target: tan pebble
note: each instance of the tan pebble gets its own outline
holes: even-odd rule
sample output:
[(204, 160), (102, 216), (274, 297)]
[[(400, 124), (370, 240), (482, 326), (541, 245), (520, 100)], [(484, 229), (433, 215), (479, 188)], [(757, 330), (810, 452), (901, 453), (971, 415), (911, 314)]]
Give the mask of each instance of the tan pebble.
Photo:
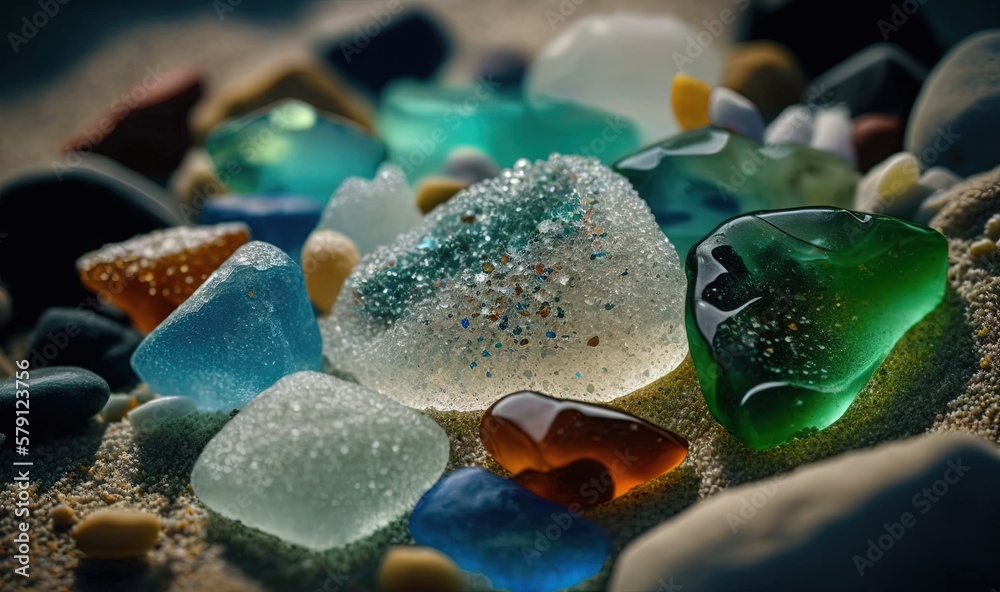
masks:
[(430, 177), (425, 179), (418, 188), (416, 201), (419, 208), (425, 214), (429, 212), (438, 206), (446, 202), (457, 193), (468, 186), (468, 183), (460, 180), (443, 177)]
[(396, 546), (388, 549), (381, 562), (378, 578), (380, 592), (460, 592), (467, 589), (461, 572), (451, 559), (438, 551), (430, 548), (413, 546)]
[(995, 214), (986, 222), (984, 230), (987, 237), (993, 240), (1000, 240), (1000, 214)]
[(986, 257), (991, 255), (997, 251), (997, 245), (995, 241), (990, 239), (982, 239), (975, 242), (970, 246), (969, 253), (974, 256), (979, 257)]
[(59, 504), (50, 511), (50, 517), (53, 523), (53, 526), (57, 528), (66, 528), (76, 523), (77, 519), (75, 512), (72, 508), (64, 504)]
[(168, 186), (171, 192), (186, 204), (192, 204), (199, 210), (207, 201), (229, 193), (228, 189), (221, 182), (215, 172), (215, 166), (207, 152), (202, 148), (192, 148), (185, 156), (181, 164), (169, 179)]
[(111, 494), (102, 491), (99, 495), (104, 502), (108, 504), (112, 504), (118, 501), (117, 497)]
[(96, 511), (83, 519), (72, 531), (72, 536), (78, 549), (91, 559), (123, 559), (144, 557), (155, 545), (161, 530), (160, 520), (155, 516), (146, 512), (110, 509)]
[(799, 102), (803, 90), (806, 84), (806, 78), (795, 56), (785, 46), (769, 41), (757, 41), (740, 44), (734, 47), (727, 58), (721, 85), (736, 91), (756, 104), (766, 119), (774, 118), (785, 107)]
[(127, 414), (132, 409), (138, 406), (138, 402), (134, 396), (121, 394), (112, 394), (100, 414), (105, 421), (109, 423), (121, 421)]
[(342, 233), (325, 229), (319, 229), (310, 234), (303, 247), (301, 259), (307, 290), (311, 301), (322, 314), (329, 314), (344, 282), (361, 258), (352, 240)]

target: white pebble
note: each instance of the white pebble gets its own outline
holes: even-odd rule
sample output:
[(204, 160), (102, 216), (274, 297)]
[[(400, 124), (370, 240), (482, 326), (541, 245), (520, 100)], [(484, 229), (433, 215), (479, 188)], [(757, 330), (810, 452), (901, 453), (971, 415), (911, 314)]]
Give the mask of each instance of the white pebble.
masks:
[(764, 136), (766, 143), (786, 143), (799, 144), (809, 146), (813, 133), (813, 111), (807, 105), (797, 104), (785, 108), (773, 122), (766, 128)]
[(814, 130), (810, 145), (815, 149), (827, 152), (843, 158), (852, 164), (856, 164), (856, 156), (852, 141), (852, 125), (850, 109), (845, 105), (838, 105), (822, 109), (815, 114), (813, 125)]
[(166, 422), (184, 417), (197, 411), (197, 403), (189, 397), (173, 396), (171, 397), (163, 397), (153, 400), (134, 409), (128, 415), (129, 422), (136, 433), (151, 433), (157, 431)]
[(709, 98), (709, 120), (712, 125), (729, 130), (759, 142), (763, 142), (764, 136), (764, 124), (763, 119), (757, 107), (748, 99), (733, 90), (723, 87), (715, 87), (712, 91)]

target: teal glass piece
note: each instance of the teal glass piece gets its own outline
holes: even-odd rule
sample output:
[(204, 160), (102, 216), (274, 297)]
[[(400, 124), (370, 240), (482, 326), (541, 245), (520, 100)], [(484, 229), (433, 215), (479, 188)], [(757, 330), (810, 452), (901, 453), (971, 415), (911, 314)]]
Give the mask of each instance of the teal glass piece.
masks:
[(639, 148), (639, 130), (633, 122), (621, 116), (567, 102), (554, 100), (528, 104), (517, 94), (497, 92), (495, 84), (481, 78), (479, 84), (471, 87), (442, 87), (408, 81), (394, 83), (385, 91), (378, 116), (378, 127), (388, 147), (390, 160), (400, 166), (411, 180), (441, 170), (453, 148), (473, 147), (487, 154), (502, 167), (511, 167), (519, 158), (546, 159), (553, 153), (593, 156), (607, 164)]
[(269, 108), (229, 121), (211, 133), (204, 143), (219, 175), (233, 193), (253, 195), (301, 195), (325, 204), (343, 180), (349, 177), (372, 178), (385, 155), (385, 147), (379, 140), (370, 136), (350, 121), (316, 111), (311, 105), (295, 100), (288, 100)]
[(759, 210), (809, 206), (852, 207), (860, 175), (850, 163), (833, 155), (798, 144), (763, 144), (719, 128), (705, 127), (683, 133), (641, 150), (616, 162), (613, 168), (629, 180), (643, 199), (649, 204), (660, 227), (677, 249), (682, 259), (693, 245), (724, 220), (737, 215)]

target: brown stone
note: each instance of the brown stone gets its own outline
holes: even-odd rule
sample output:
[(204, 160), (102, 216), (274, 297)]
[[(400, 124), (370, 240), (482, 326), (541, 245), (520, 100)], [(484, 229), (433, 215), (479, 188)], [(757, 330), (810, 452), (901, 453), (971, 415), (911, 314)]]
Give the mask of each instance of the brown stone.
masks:
[(898, 116), (886, 114), (865, 114), (854, 118), (852, 126), (852, 140), (857, 157), (857, 165), (860, 172), (866, 173), (887, 158), (903, 150), (903, 141), (905, 129), (905, 122)]
[(798, 60), (782, 45), (768, 41), (755, 41), (737, 45), (730, 52), (725, 65), (721, 86), (729, 88), (741, 94), (758, 106), (765, 120), (772, 120), (787, 106), (798, 103), (807, 82)]
[(136, 559), (144, 557), (156, 544), (161, 528), (161, 522), (156, 516), (145, 512), (114, 509), (104, 509), (90, 514), (73, 529), (72, 535), (77, 547), (90, 559)]
[(438, 206), (446, 202), (457, 193), (469, 186), (469, 183), (461, 180), (444, 177), (428, 177), (423, 180), (418, 188), (416, 201), (419, 209), (426, 214)]
[(188, 121), (191, 110), (202, 96), (203, 82), (201, 73), (193, 69), (177, 69), (163, 72), (150, 66), (149, 72), (140, 82), (114, 99), (109, 108), (99, 119), (86, 126), (79, 134), (66, 141), (63, 148), (64, 152), (77, 151), (105, 155), (138, 172), (155, 179), (165, 179), (178, 167), (191, 143)]
[(461, 592), (467, 589), (460, 571), (451, 559), (435, 549), (416, 546), (396, 546), (390, 548), (383, 558), (379, 569), (378, 580), (380, 592)]

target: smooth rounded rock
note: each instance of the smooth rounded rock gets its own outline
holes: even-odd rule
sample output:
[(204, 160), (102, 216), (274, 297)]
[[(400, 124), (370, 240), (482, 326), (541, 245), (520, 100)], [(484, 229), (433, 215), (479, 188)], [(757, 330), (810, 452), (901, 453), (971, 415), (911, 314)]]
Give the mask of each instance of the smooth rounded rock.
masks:
[[(418, 9), (404, 10), (401, 3), (388, 4), (390, 13), (388, 22), (382, 23), (370, 19), (357, 25), (368, 31), (377, 23), (377, 34), (360, 37), (355, 29), (347, 30), (328, 41), (322, 51), (330, 65), (362, 88), (376, 95), (392, 80), (403, 78), (426, 80), (434, 76), (452, 53), (452, 44), (449, 34), (440, 21), (432, 12)], [(363, 46), (359, 39), (365, 40)]]
[(137, 407), (139, 403), (133, 395), (127, 394), (112, 394), (109, 399), (99, 413), (106, 423), (113, 423), (123, 420), (131, 410)]
[(494, 160), (479, 150), (469, 147), (458, 147), (449, 154), (443, 168), (443, 174), (450, 178), (459, 179), (471, 184), (497, 176), (500, 172), (500, 168)]
[(147, 512), (104, 508), (85, 517), (72, 531), (72, 537), (78, 549), (91, 559), (141, 559), (156, 545), (161, 529), (161, 521), (154, 515)]
[(139, 406), (129, 412), (127, 417), (134, 431), (138, 434), (148, 434), (160, 430), (164, 424), (188, 416), (197, 411), (197, 405), (193, 399), (186, 397), (160, 397)]
[(186, 221), (193, 224), (196, 220), (198, 211), (211, 200), (224, 195), (229, 194), (229, 190), (216, 173), (215, 166), (207, 152), (202, 147), (189, 150), (180, 164), (169, 180), (167, 185), (169, 190), (184, 204), (189, 204), (191, 208), (182, 208)]
[(739, 134), (757, 142), (763, 142), (764, 136), (764, 122), (758, 109), (751, 101), (726, 87), (717, 87), (712, 90), (709, 100), (708, 114), (712, 125)]
[(889, 157), (903, 150), (903, 141), (905, 130), (905, 122), (899, 117), (894, 115), (873, 113), (855, 117), (852, 123), (852, 143), (857, 159), (857, 167), (860, 172), (866, 173)]
[(769, 124), (765, 130), (764, 141), (768, 144), (785, 143), (798, 144), (808, 146), (811, 142), (814, 130), (814, 120), (815, 110), (808, 105), (798, 104), (787, 107), (782, 111), (774, 121)]
[(951, 50), (932, 71), (923, 86), (907, 125), (905, 144), (906, 149), (918, 157), (925, 166), (937, 165), (945, 167), (964, 177), (989, 170), (1000, 164), (1000, 151), (996, 150), (997, 139), (1000, 134), (1000, 30), (994, 29), (970, 37)]
[(728, 53), (720, 85), (731, 89), (753, 102), (761, 112), (765, 120), (771, 120), (785, 108), (798, 102), (806, 83), (806, 78), (795, 56), (786, 48), (780, 44), (766, 41), (757, 41), (737, 45)]
[(309, 236), (302, 250), (302, 266), (309, 298), (318, 311), (324, 315), (329, 314), (346, 279), (360, 260), (360, 255), (349, 237), (333, 230), (317, 229)]
[(843, 454), (797, 468), (790, 473), (729, 489), (700, 502), (629, 543), (614, 565), (608, 588), (612, 592), (656, 591), (670, 581), (693, 590), (990, 590), (1000, 579), (1000, 541), (989, 534), (1000, 528), (1000, 511), (991, 493), (1000, 489), (1000, 453), (995, 443), (967, 434), (937, 433)]
[(417, 190), (416, 203), (418, 208), (425, 214), (442, 204), (446, 202), (458, 192), (468, 187), (470, 184), (462, 180), (452, 179), (445, 177), (426, 177), (422, 181)]
[(661, 140), (677, 132), (678, 128), (669, 112), (671, 83), (675, 73), (682, 71), (713, 85), (720, 81), (723, 61), (714, 45), (703, 46), (694, 40), (701, 32), (672, 16), (618, 12), (611, 14), (592, 14), (575, 19), (537, 55), (528, 70), (526, 92), (530, 101), (551, 97), (572, 101), (632, 118), (638, 122), (644, 143)]
[(429, 547), (409, 546), (393, 546), (388, 549), (379, 566), (378, 578), (379, 592), (464, 592), (467, 587), (461, 571), (452, 560), (442, 553)]
[(33, 337), (26, 357), (34, 369), (49, 366), (78, 366), (96, 373), (107, 382), (112, 391), (118, 392), (127, 391), (138, 383), (138, 377), (130, 365), (130, 357), (142, 339), (142, 335), (130, 328), (119, 324), (90, 310), (55, 307), (47, 310), (40, 318), (33, 331)]
[(31, 327), (41, 312), (54, 305), (77, 306), (81, 303), (94, 302), (94, 308), (101, 307), (96, 298), (81, 286), (75, 264), (80, 256), (105, 244), (129, 239), (138, 234), (183, 223), (178, 204), (169, 194), (144, 177), (105, 157), (92, 156), (74, 161), (79, 166), (49, 167), (15, 178), (0, 189), (0, 233), (6, 236), (0, 242), (0, 280), (10, 293), (13, 305), (12, 329)]
[(513, 49), (494, 49), (482, 55), (477, 61), (476, 75), (498, 83), (500, 92), (520, 92), (526, 71), (529, 66), (531, 59), (521, 51)]
[(108, 384), (99, 376), (82, 368), (67, 366), (38, 369), (28, 368), (27, 379), (6, 379), (0, 382), (0, 415), (3, 419), (0, 431), (6, 434), (15, 434), (16, 410), (27, 410), (27, 426), (32, 436), (53, 435), (57, 436), (81, 427), (103, 408), (110, 395)]
[(74, 510), (70, 507), (63, 504), (59, 504), (50, 511), (49, 516), (55, 528), (67, 528), (75, 524), (78, 520)]

